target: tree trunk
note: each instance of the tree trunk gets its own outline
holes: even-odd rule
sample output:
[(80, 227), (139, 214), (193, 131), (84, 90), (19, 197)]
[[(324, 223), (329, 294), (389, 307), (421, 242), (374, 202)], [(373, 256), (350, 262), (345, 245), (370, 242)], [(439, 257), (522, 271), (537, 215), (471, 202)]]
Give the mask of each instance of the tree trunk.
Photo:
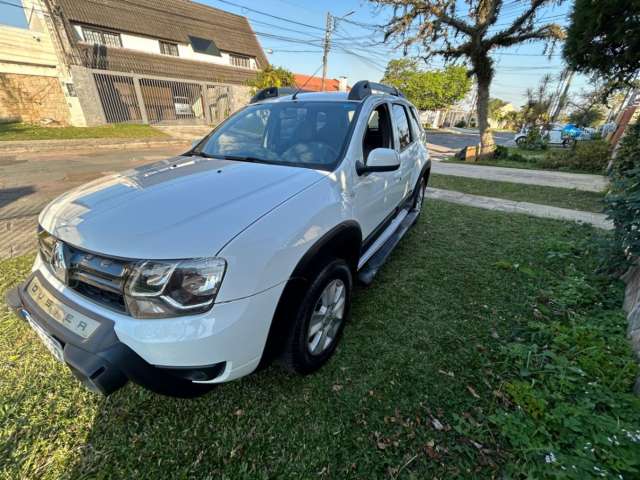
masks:
[(495, 143), (492, 134), (490, 130), (488, 121), (489, 111), (490, 90), (491, 76), (489, 75), (476, 75), (478, 92), (477, 97), (477, 104), (478, 126), (480, 134), (481, 151), (480, 154), (483, 155), (492, 154), (495, 150)]

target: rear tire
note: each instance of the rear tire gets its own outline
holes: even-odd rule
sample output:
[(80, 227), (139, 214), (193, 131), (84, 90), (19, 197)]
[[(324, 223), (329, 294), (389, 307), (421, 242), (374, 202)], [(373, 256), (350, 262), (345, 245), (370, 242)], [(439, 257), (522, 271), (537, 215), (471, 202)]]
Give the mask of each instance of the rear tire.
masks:
[(413, 201), (411, 211), (416, 212), (420, 215), (422, 211), (425, 198), (425, 193), (427, 184), (426, 177), (422, 176), (415, 191), (413, 195)]
[(526, 137), (518, 137), (515, 142), (518, 147), (521, 147), (525, 145), (526, 141)]
[(333, 354), (339, 341), (350, 310), (352, 286), (353, 282), (350, 268), (344, 260), (338, 259), (333, 259), (316, 275), (303, 298), (299, 306), (282, 359), (283, 364), (288, 370), (303, 375), (310, 374), (322, 367), (330, 358)]

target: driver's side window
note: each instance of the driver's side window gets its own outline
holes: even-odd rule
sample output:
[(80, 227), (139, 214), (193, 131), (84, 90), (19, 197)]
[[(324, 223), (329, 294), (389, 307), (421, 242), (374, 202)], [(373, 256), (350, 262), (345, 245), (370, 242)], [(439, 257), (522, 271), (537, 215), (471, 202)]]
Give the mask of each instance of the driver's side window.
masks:
[(391, 125), (389, 113), (387, 105), (383, 103), (375, 108), (370, 115), (367, 123), (367, 127), (363, 139), (363, 156), (364, 162), (366, 165), (370, 152), (377, 148), (393, 148), (393, 141)]

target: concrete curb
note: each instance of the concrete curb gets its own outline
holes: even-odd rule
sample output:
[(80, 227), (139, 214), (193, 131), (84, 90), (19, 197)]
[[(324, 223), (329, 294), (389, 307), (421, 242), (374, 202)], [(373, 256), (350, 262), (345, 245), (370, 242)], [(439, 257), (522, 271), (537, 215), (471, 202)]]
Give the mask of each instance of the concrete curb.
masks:
[(490, 197), (479, 196), (441, 189), (432, 188), (428, 188), (427, 193), (428, 197), (453, 203), (495, 211), (499, 211), (509, 213), (519, 213), (541, 218), (545, 218), (561, 220), (566, 220), (589, 224), (595, 227), (606, 230), (611, 230), (613, 226), (612, 222), (603, 214), (580, 211), (525, 202), (520, 202)]
[(8, 155), (22, 153), (33, 153), (44, 152), (48, 153), (63, 152), (77, 150), (129, 149), (140, 148), (160, 148), (166, 146), (183, 146), (188, 149), (190, 142), (182, 139), (168, 138), (150, 138), (148, 139), (92, 139), (70, 140), (48, 140), (26, 141), (4, 141), (0, 142), (0, 155)]

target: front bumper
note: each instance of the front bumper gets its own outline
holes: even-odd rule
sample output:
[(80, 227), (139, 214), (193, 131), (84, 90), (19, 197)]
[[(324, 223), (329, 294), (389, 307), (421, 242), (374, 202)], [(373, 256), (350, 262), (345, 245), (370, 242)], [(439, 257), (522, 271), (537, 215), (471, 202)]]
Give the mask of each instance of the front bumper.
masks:
[(39, 271), (35, 271), (25, 282), (7, 293), (7, 303), (22, 318), (34, 323), (62, 346), (62, 354), (63, 360), (79, 380), (91, 390), (108, 395), (122, 387), (130, 380), (160, 394), (181, 397), (193, 397), (207, 392), (213, 386), (209, 383), (193, 383), (214, 379), (225, 370), (225, 361), (210, 365), (193, 367), (160, 367), (150, 364), (128, 346), (119, 340), (114, 329), (114, 322), (64, 298), (54, 289), (46, 289), (49, 293), (74, 310), (96, 321), (99, 325), (88, 338), (84, 338), (65, 327), (40, 308), (25, 289), (36, 275), (42, 284), (47, 284)]

